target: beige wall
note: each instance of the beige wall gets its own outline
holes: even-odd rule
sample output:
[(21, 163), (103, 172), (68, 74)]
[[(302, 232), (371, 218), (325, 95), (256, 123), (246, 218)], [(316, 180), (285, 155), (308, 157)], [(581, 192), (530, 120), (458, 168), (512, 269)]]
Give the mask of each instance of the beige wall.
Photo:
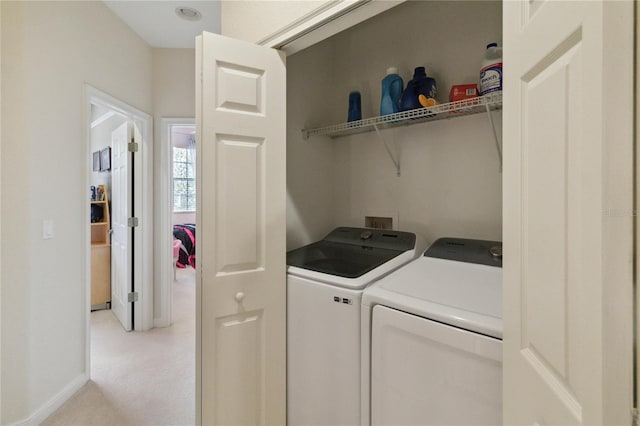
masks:
[[(195, 49), (163, 49), (155, 48), (153, 52), (153, 96), (154, 118), (154, 141), (156, 149), (154, 149), (155, 165), (160, 163), (160, 151), (159, 147), (162, 142), (161, 118), (195, 118)], [(154, 285), (154, 319), (163, 318), (166, 313), (162, 311), (162, 305), (160, 301), (160, 280), (156, 279)], [(161, 176), (171, 171), (157, 166), (154, 171), (155, 191), (160, 191)], [(156, 205), (154, 216), (157, 224), (156, 235), (166, 232), (171, 233), (172, 229), (160, 230), (158, 218), (161, 209), (166, 209), (166, 206)], [(154, 258), (156, 272), (162, 269), (162, 257), (156, 254)]]
[[(158, 124), (160, 117), (195, 117), (195, 49), (173, 49), (155, 48), (153, 52), (153, 103), (155, 120)], [(157, 143), (160, 138), (155, 138)]]
[[(88, 208), (88, 189), (84, 187), (90, 153), (83, 136), (84, 121), (83, 84), (87, 83), (144, 111), (152, 111), (152, 49), (115, 16), (100, 2), (20, 2), (2, 1), (2, 104), (13, 106), (2, 111), (2, 313), (2, 424), (8, 424), (26, 419), (34, 422), (57, 394), (86, 375), (85, 355), (86, 273), (84, 242)], [(53, 219), (55, 238), (42, 240), (42, 223), (44, 219)]]
[(182, 213), (173, 213), (172, 218), (172, 224), (188, 224), (190, 223), (195, 224), (196, 218), (196, 214), (191, 212), (186, 212)]
[[(332, 123), (333, 116), (329, 113), (334, 107), (347, 112), (342, 102), (336, 103), (333, 99), (336, 95), (332, 87), (336, 78), (333, 67), (335, 51), (333, 43), (326, 42), (287, 58), (287, 245), (287, 249), (295, 248), (323, 237), (335, 224), (335, 211), (333, 177), (336, 167), (334, 143), (322, 138), (316, 138), (306, 141), (302, 139), (301, 128), (321, 123)], [(318, 64), (327, 64), (320, 68)]]
[(221, 35), (251, 42), (258, 42), (270, 35), (310, 13), (328, 2), (327, 1), (317, 0), (245, 0), (241, 1), (233, 0), (222, 0), (221, 5)]
[[(307, 142), (302, 139), (300, 130), (305, 127), (317, 127), (346, 121), (349, 90), (361, 90), (363, 117), (378, 115), (381, 81), (390, 65), (398, 67), (406, 85), (416, 66), (426, 66), (428, 74), (436, 78), (441, 102), (446, 102), (451, 84), (476, 83), (486, 43), (502, 40), (501, 2), (408, 2), (306, 50), (288, 58), (288, 192), (288, 250), (325, 235), (335, 225), (363, 226), (364, 213), (398, 216), (400, 229), (419, 232), (431, 240), (441, 236), (458, 236), (472, 238), (501, 239), (501, 176), (495, 144), (486, 114), (417, 125), (384, 131), (383, 136), (397, 145), (403, 174), (397, 178), (393, 165), (375, 132), (332, 140), (327, 137), (314, 137)], [(501, 114), (494, 113), (497, 128), (501, 128)]]

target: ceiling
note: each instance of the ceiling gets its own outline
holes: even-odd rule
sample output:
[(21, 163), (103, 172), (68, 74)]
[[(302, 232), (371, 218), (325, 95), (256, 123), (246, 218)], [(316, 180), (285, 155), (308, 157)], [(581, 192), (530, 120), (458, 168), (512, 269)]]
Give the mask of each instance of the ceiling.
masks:
[[(195, 48), (195, 37), (205, 31), (220, 33), (220, 1), (212, 1), (131, 0), (124, 1), (104, 0), (105, 5), (109, 8), (142, 38), (153, 47), (164, 48)], [(175, 11), (177, 7), (190, 7), (198, 10), (202, 15), (201, 20), (191, 21), (178, 17)]]

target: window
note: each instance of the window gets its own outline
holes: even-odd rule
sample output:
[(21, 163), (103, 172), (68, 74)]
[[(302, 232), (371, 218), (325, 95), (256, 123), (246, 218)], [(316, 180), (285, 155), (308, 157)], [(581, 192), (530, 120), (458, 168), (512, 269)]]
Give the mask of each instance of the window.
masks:
[(196, 210), (195, 167), (195, 149), (185, 148), (173, 147), (173, 212), (193, 212)]

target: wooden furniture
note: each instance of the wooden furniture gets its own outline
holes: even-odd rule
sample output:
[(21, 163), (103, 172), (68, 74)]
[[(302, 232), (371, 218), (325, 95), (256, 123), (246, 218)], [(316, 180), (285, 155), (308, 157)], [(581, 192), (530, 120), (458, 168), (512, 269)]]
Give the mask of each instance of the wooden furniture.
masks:
[(103, 212), (102, 220), (100, 221), (91, 223), (91, 309), (109, 308), (111, 300), (111, 255), (110, 232), (110, 224), (109, 205), (107, 196), (103, 186), (101, 184), (101, 199), (98, 201), (91, 201), (91, 205), (101, 207)]

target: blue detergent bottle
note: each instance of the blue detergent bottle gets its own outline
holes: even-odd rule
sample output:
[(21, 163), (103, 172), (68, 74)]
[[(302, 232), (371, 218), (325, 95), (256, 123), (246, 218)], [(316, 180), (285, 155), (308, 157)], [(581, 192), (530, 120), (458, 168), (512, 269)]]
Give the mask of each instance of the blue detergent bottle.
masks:
[(361, 95), (359, 91), (352, 91), (349, 95), (348, 122), (358, 121), (362, 119), (361, 110)]
[(380, 108), (380, 116), (395, 113), (399, 111), (399, 104), (404, 85), (402, 78), (398, 74), (398, 69), (395, 67), (391, 67), (387, 69), (387, 74), (382, 81), (382, 92)]
[(414, 71), (413, 79), (408, 83), (406, 88), (401, 97), (400, 104), (400, 110), (405, 111), (423, 107), (418, 100), (419, 95), (421, 94), (428, 98), (436, 99), (437, 91), (435, 78), (427, 77), (425, 67), (416, 67)]

